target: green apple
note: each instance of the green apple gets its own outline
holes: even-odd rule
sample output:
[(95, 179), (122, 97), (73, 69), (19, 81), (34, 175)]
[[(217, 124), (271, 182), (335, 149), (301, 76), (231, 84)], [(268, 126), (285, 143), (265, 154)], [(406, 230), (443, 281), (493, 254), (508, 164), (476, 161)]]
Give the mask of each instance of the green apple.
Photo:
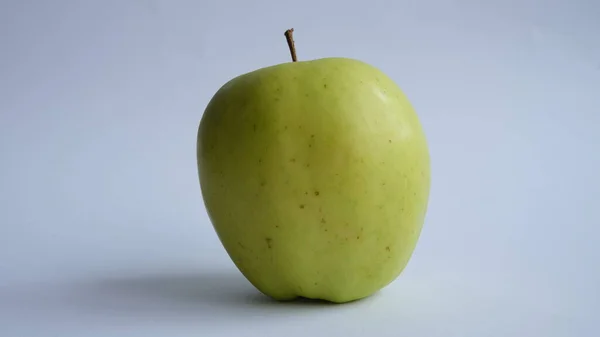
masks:
[(368, 297), (395, 280), (406, 266), (414, 250), (421, 232), (428, 204), (430, 185), (430, 158), (425, 135), (417, 115), (401, 89), (384, 73), (371, 65), (354, 59), (333, 57), (297, 62), (290, 62), (259, 69), (232, 79), (221, 87), (210, 101), (200, 121), (197, 142), (197, 160), (201, 191), (208, 215), (224, 248), (239, 270), (260, 292), (278, 300), (290, 300), (300, 297), (342, 303)]

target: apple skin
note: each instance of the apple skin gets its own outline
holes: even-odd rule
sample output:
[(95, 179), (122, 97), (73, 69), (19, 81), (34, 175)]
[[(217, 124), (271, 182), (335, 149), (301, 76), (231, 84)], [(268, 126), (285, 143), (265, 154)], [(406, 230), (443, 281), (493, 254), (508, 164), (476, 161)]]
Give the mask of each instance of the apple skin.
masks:
[(300, 62), (290, 62), (259, 69), (232, 79), (218, 90), (207, 106), (199, 125), (197, 143), (197, 158), (200, 186), (207, 213), (224, 248), (241, 273), (263, 294), (282, 301), (303, 297), (341, 303), (357, 300), (374, 294), (398, 277), (409, 261), (420, 235), (427, 209), (430, 186), (430, 159), (425, 134), (413, 108), (399, 87), (377, 68), (358, 60), (332, 57)]

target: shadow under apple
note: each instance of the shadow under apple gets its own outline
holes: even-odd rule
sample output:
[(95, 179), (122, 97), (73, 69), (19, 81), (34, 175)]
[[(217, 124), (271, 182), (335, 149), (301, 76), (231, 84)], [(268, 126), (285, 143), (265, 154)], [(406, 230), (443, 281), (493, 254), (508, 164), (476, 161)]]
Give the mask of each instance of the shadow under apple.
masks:
[(205, 320), (213, 325), (223, 321), (249, 319), (253, 320), (308, 311), (328, 310), (335, 307), (353, 305), (353, 303), (335, 304), (329, 302), (299, 298), (293, 301), (282, 302), (274, 300), (264, 295), (254, 288), (241, 274), (234, 271), (221, 271), (207, 270), (203, 272), (167, 272), (152, 274), (115, 276), (83, 282), (70, 291), (70, 303), (76, 306), (77, 310), (90, 314), (97, 318), (180, 320), (191, 319), (195, 321)]

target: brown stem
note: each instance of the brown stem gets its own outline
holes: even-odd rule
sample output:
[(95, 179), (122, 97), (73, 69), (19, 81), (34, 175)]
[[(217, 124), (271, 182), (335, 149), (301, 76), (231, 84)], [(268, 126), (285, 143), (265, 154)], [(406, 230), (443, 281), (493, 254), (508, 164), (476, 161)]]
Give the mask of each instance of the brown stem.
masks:
[(293, 62), (297, 62), (297, 58), (295, 46), (293, 38), (293, 33), (294, 29), (292, 28), (287, 30), (286, 31), (284, 35), (285, 35), (290, 52), (292, 59)]

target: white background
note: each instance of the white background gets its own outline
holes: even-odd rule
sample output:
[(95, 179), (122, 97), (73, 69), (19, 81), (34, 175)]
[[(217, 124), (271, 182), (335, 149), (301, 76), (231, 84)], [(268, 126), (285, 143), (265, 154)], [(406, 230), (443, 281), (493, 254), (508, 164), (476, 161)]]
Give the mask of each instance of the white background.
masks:
[[(8, 337), (71, 336), (419, 336), (600, 336), (600, 298), (599, 131), (600, 123), (600, 4), (591, 0), (426, 1), (206, 0), (130, 0), (80, 1), (4, 0), (0, 2), (0, 335)], [(273, 303), (257, 292), (235, 269), (214, 233), (202, 203), (195, 164), (195, 136), (203, 109), (216, 90), (231, 77), (265, 66), (290, 61), (283, 31), (293, 26), (300, 60), (332, 56), (355, 57), (381, 68), (403, 88), (419, 114), (429, 140), (432, 159), (432, 187), (429, 211), (421, 239), (409, 266), (397, 281), (372, 298), (342, 306)]]

